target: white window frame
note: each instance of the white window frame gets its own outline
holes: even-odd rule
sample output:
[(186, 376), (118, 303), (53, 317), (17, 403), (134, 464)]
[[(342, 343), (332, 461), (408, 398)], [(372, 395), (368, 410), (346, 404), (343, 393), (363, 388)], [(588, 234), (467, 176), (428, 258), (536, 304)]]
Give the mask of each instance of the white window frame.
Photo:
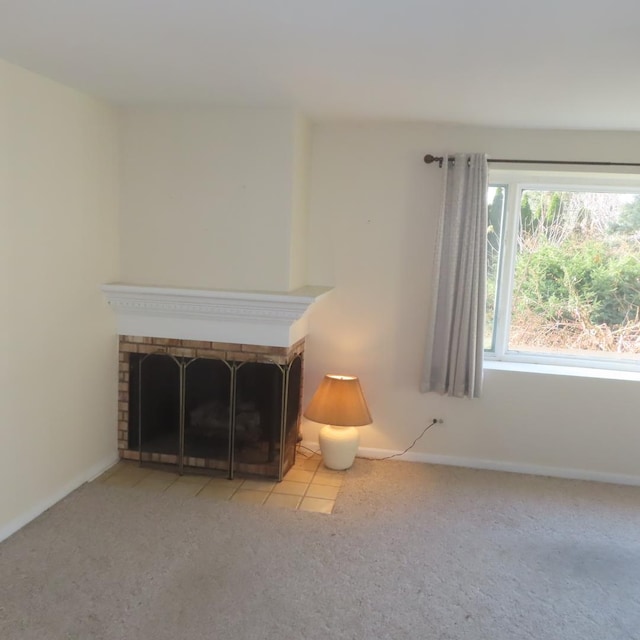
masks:
[(494, 339), (493, 350), (485, 350), (485, 362), (523, 363), (528, 364), (640, 372), (640, 357), (614, 358), (516, 351), (508, 349), (513, 291), (513, 285), (521, 194), (523, 190), (556, 190), (640, 194), (640, 175), (636, 173), (589, 172), (513, 170), (491, 168), (489, 174), (489, 186), (507, 186), (501, 238), (494, 318)]

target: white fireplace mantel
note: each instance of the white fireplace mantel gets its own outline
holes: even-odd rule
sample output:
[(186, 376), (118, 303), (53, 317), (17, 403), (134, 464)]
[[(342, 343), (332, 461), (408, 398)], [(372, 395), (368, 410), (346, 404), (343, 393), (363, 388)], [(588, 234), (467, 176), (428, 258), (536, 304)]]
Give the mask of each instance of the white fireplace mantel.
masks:
[(307, 331), (305, 312), (314, 302), (332, 289), (325, 287), (305, 287), (290, 292), (280, 293), (208, 290), (131, 285), (115, 283), (102, 285), (102, 290), (117, 316), (117, 327), (119, 335), (131, 335), (286, 347), (290, 346), (306, 335)]

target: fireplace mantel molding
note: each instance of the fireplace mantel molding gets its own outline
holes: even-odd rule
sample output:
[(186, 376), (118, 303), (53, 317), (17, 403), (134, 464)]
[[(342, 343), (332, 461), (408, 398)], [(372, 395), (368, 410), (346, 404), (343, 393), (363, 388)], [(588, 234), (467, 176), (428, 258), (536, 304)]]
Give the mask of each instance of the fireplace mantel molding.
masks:
[(211, 290), (132, 285), (120, 283), (102, 285), (102, 290), (117, 316), (117, 327), (119, 335), (127, 335), (196, 340), (289, 347), (307, 334), (305, 312), (315, 302), (332, 288), (307, 286), (290, 292), (258, 292)]

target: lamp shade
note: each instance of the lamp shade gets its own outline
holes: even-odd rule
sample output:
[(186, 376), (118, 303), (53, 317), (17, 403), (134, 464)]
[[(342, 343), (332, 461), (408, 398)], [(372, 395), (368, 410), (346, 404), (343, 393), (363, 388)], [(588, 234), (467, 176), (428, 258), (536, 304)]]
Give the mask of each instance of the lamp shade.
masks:
[(327, 374), (320, 384), (304, 414), (307, 419), (324, 424), (336, 426), (362, 426), (371, 424), (372, 419), (357, 376), (348, 376)]

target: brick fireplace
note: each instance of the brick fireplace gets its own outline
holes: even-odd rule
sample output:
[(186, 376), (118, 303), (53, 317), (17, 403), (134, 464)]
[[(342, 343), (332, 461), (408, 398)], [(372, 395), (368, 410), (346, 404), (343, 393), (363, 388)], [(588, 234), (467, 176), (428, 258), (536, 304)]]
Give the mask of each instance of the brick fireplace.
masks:
[(281, 294), (206, 291), (118, 285), (104, 285), (103, 290), (118, 319), (119, 347), (118, 422), (118, 449), (120, 457), (151, 465), (174, 465), (180, 471), (221, 472), (230, 477), (237, 473), (271, 477), (281, 480), (295, 461), (295, 447), (298, 435), (303, 385), (303, 364), (306, 329), (305, 311), (326, 289), (307, 289)]

